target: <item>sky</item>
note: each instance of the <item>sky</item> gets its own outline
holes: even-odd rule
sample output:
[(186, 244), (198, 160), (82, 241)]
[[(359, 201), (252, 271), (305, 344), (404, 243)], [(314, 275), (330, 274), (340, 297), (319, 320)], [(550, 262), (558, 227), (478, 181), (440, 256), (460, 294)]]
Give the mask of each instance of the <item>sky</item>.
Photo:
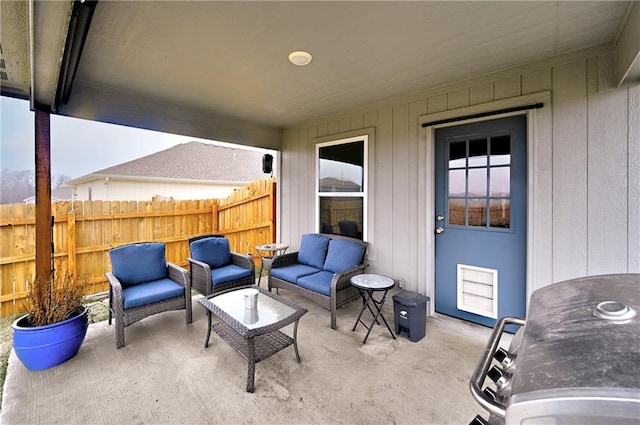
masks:
[[(219, 144), (229, 146), (233, 145), (190, 137), (133, 128), (61, 116), (52, 114), (50, 118), (51, 134), (51, 175), (65, 175), (73, 179), (125, 162), (169, 148), (177, 144), (193, 141)], [(30, 110), (28, 101), (5, 97), (0, 97), (0, 169), (14, 171), (35, 170), (34, 149), (34, 113)]]

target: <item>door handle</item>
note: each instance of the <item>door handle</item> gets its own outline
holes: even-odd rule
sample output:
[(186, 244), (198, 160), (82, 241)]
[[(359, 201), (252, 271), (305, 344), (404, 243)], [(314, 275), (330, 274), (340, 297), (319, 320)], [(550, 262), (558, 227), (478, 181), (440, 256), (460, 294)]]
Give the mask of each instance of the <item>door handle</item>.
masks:
[(435, 233), (438, 234), (442, 234), (444, 231), (445, 230), (441, 227), (437, 227), (435, 230)]

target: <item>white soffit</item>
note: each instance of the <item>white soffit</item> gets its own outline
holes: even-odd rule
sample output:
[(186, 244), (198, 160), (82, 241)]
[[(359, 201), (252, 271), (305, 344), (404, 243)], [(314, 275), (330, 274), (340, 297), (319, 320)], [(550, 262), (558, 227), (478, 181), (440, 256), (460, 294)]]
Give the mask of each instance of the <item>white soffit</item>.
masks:
[[(285, 127), (308, 119), (381, 102), (410, 92), (429, 88), (577, 50), (604, 44), (613, 44), (628, 3), (612, 2), (272, 2), (147, 2), (101, 1), (97, 5), (76, 79), (98, 86), (111, 87), (267, 125)], [(306, 50), (314, 56), (313, 62), (304, 67), (295, 67), (287, 60), (291, 50)]]
[(629, 6), (629, 10), (625, 24), (621, 31), (617, 44), (617, 54), (616, 73), (618, 85), (622, 85), (626, 82), (640, 81), (640, 2), (636, 2)]

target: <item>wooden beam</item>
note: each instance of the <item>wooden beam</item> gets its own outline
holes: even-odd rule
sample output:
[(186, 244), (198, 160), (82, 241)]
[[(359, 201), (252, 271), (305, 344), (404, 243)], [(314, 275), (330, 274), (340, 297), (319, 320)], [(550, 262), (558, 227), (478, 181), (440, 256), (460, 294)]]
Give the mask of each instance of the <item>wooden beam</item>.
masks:
[(36, 222), (35, 226), (36, 244), (36, 277), (47, 279), (52, 275), (52, 258), (53, 250), (51, 192), (51, 163), (50, 140), (50, 113), (37, 107), (35, 111), (35, 168)]

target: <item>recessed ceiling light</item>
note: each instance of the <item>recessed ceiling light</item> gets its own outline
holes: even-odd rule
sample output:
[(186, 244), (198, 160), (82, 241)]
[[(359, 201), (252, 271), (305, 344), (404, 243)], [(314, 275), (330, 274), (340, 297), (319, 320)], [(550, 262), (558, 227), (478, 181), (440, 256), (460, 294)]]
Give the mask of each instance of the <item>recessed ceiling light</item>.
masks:
[(305, 51), (295, 51), (289, 54), (289, 61), (295, 65), (302, 66), (309, 64), (311, 62), (312, 58), (311, 54)]

